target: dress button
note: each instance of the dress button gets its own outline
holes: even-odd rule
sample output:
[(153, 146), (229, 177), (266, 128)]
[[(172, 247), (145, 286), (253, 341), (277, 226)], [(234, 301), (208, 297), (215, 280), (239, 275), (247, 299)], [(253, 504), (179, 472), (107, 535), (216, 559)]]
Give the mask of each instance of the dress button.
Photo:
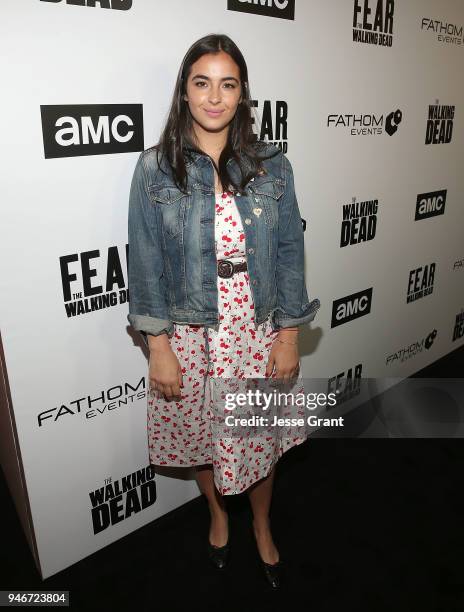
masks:
[(246, 218), (245, 221), (245, 222), (248, 226), (251, 222), (251, 219), (250, 218)]
[(252, 254), (254, 253), (254, 249), (253, 248), (249, 248), (248, 251), (248, 253)]

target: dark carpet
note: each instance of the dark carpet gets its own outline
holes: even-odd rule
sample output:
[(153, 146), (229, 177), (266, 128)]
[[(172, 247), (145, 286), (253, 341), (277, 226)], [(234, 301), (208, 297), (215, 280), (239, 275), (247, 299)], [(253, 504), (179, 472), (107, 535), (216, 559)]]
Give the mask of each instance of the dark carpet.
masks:
[[(210, 517), (205, 499), (201, 496), (47, 580), (40, 580), (2, 474), (0, 476), (0, 498), (2, 503), (0, 589), (70, 590), (71, 610), (131, 610), (171, 612), (190, 610), (287, 610), (397, 612), (451, 612), (464, 610), (464, 497), (462, 493), (464, 470), (464, 445), (462, 439), (332, 439), (313, 438), (287, 452), (277, 464), (271, 515), (274, 540), (287, 566), (284, 585), (275, 593), (265, 582), (251, 528), (251, 511), (246, 493), (226, 497), (231, 521), (231, 561), (224, 573), (209, 566), (205, 549)], [(463, 377), (464, 346), (415, 375), (423, 377)]]

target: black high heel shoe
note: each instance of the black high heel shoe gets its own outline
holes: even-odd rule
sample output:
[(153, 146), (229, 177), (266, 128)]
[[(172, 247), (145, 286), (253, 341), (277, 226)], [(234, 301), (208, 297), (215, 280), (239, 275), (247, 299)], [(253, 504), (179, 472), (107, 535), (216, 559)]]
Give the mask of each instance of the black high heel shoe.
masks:
[(214, 566), (218, 569), (224, 569), (228, 564), (229, 559), (230, 555), (230, 521), (228, 525), (229, 534), (227, 543), (223, 546), (219, 547), (210, 543), (208, 536), (208, 555), (210, 560)]
[(260, 563), (263, 568), (266, 579), (268, 583), (273, 589), (277, 589), (281, 586), (282, 578), (282, 572), (284, 564), (281, 558), (276, 563), (272, 564), (266, 563), (262, 558), (260, 554), (257, 546), (256, 539), (253, 528), (251, 529), (256, 546), (256, 550)]
[(263, 561), (260, 555), (259, 555), (265, 574), (268, 583), (273, 589), (277, 589), (280, 587), (282, 578), (282, 571), (283, 563), (281, 559), (274, 564), (269, 564)]

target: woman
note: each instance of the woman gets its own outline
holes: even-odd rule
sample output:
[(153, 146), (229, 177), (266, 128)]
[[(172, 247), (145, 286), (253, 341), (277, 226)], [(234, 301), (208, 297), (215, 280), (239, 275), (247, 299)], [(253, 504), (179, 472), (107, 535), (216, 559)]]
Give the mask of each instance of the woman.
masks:
[(151, 391), (148, 402), (148, 438), (151, 464), (195, 467), (198, 486), (207, 499), (211, 515), (208, 548), (211, 560), (219, 568), (225, 567), (229, 551), (228, 515), (223, 496), (247, 491), (253, 511), (253, 530), (266, 579), (277, 588), (282, 564), (270, 530), (269, 513), (276, 462), (287, 449), (306, 440), (305, 432), (284, 437), (274, 428), (258, 438), (249, 431), (230, 437), (221, 437), (211, 404), (210, 380), (273, 378), (289, 383), (299, 376), (298, 326), (312, 321), (320, 305), (318, 298), (309, 303), (304, 278), (304, 251), (302, 223), (295, 195), (291, 164), (277, 147), (254, 140), (247, 67), (241, 52), (227, 35), (208, 35), (193, 44), (186, 54), (180, 68), (167, 123), (158, 145), (141, 153), (132, 180), (129, 209), (129, 323), (141, 333), (150, 350), (149, 377)]

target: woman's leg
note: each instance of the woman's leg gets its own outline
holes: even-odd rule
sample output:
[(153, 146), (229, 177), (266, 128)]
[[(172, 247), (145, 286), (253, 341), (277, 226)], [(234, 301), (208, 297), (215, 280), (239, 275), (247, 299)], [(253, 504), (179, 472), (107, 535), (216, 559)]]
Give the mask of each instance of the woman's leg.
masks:
[(270, 529), (270, 522), (269, 513), (271, 501), (274, 476), (276, 466), (275, 464), (268, 476), (262, 479), (247, 489), (253, 513), (253, 529), (257, 544), (258, 550), (263, 561), (270, 564), (278, 563), (279, 557), (279, 553), (273, 541)]
[(208, 503), (211, 516), (211, 522), (209, 534), (209, 540), (211, 544), (218, 546), (224, 546), (228, 540), (228, 515), (223, 497), (218, 491), (215, 486), (213, 476), (213, 470), (212, 465), (207, 465), (203, 466), (196, 466), (195, 471), (196, 479), (201, 492), (206, 496)]

